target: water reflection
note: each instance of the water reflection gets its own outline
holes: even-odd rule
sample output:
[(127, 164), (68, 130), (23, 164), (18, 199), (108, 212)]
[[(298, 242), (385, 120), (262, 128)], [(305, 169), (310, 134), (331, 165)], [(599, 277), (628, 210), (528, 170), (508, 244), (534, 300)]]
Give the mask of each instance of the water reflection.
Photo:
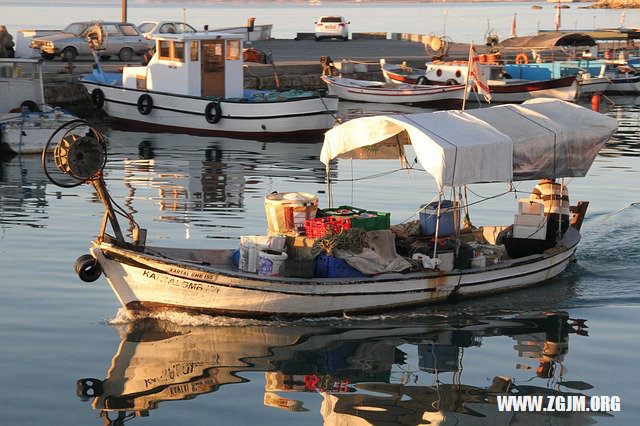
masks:
[(276, 178), (286, 178), (302, 182), (325, 183), (325, 170), (319, 159), (321, 145), (315, 143), (264, 142), (218, 138), (212, 138), (162, 133), (139, 133), (111, 130), (107, 132), (111, 159), (106, 171), (112, 180), (120, 179), (121, 169), (127, 192), (124, 203), (131, 212), (135, 212), (135, 199), (154, 201), (161, 212), (169, 213), (156, 218), (160, 220), (183, 222), (191, 222), (191, 217), (168, 212), (190, 212), (211, 211), (215, 215), (227, 216), (232, 212), (243, 212), (245, 207), (244, 202), (245, 194), (259, 193), (261, 197), (265, 181)]
[(23, 225), (38, 228), (44, 227), (43, 221), (47, 218), (46, 186), (48, 181), (41, 170), (39, 156), (15, 156), (10, 158), (0, 158), (0, 225), (7, 226)]
[[(144, 319), (129, 323), (122, 333), (122, 340), (105, 380), (83, 379), (78, 384), (78, 396), (92, 397), (93, 408), (100, 411), (107, 424), (116, 424), (134, 416), (149, 416), (149, 411), (160, 408), (159, 402), (191, 399), (202, 394), (225, 391), (224, 385), (249, 382), (238, 373), (265, 372), (264, 405), (294, 412), (309, 411), (301, 400), (296, 399), (295, 393), (317, 393), (322, 400), (320, 412), (326, 424), (439, 424), (452, 422), (494, 424), (540, 421), (547, 422), (553, 418), (572, 421), (578, 424), (593, 423), (593, 416), (607, 416), (611, 414), (571, 412), (533, 413), (500, 412), (497, 407), (498, 397), (507, 395), (580, 396), (593, 386), (569, 375), (564, 365), (569, 349), (570, 335), (588, 337), (586, 320), (568, 318), (567, 312), (557, 311), (496, 317), (461, 316), (456, 319), (412, 321), (411, 325), (380, 323), (364, 326), (357, 323), (341, 325), (306, 325), (274, 323), (237, 327), (181, 326), (166, 321)], [(466, 353), (481, 352), (483, 365), (463, 361)], [(492, 379), (482, 384), (473, 383), (478, 376)], [(513, 358), (513, 349), (519, 359), (516, 363), (502, 361)], [(499, 342), (505, 338), (512, 342), (507, 346)], [(463, 376), (463, 369), (470, 376), (469, 383)], [(497, 363), (485, 358), (491, 353)]]

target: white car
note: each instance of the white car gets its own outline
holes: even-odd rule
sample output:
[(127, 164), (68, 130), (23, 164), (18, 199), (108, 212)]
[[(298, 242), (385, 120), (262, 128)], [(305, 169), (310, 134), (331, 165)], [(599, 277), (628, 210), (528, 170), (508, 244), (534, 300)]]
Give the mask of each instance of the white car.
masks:
[(322, 16), (315, 24), (315, 36), (316, 42), (326, 38), (337, 38), (346, 41), (348, 40), (349, 32), (347, 25), (351, 22), (347, 22), (343, 17), (337, 16)]
[(147, 21), (140, 24), (138, 27), (139, 32), (144, 36), (148, 43), (149, 47), (155, 47), (155, 41), (151, 38), (156, 35), (169, 34), (193, 33), (197, 32), (193, 27), (183, 22), (169, 21)]

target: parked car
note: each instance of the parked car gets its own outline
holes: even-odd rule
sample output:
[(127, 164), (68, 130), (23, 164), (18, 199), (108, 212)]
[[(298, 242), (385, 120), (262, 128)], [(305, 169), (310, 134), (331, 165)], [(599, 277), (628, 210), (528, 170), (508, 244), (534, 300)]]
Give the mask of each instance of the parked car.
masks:
[(342, 16), (322, 16), (315, 24), (315, 36), (316, 42), (326, 38), (337, 38), (346, 41), (348, 40), (349, 32), (347, 25), (351, 22), (347, 22)]
[[(94, 30), (95, 22), (86, 21), (73, 23), (67, 26), (61, 33), (35, 38), (31, 42), (31, 49), (40, 50), (42, 57), (47, 60), (53, 59), (57, 56), (61, 56), (63, 60), (73, 60), (79, 55), (90, 55), (91, 51), (87, 39), (87, 35)], [(140, 54), (147, 46), (147, 41), (140, 33), (134, 24), (118, 22), (99, 22), (103, 37), (103, 44), (97, 49), (100, 57), (105, 60), (114, 55), (118, 56), (121, 61), (130, 61), (134, 54)]]
[(171, 34), (194, 33), (198, 31), (187, 23), (174, 21), (145, 21), (138, 26), (138, 30), (147, 41), (149, 47), (155, 46), (155, 42), (152, 39), (154, 35)]

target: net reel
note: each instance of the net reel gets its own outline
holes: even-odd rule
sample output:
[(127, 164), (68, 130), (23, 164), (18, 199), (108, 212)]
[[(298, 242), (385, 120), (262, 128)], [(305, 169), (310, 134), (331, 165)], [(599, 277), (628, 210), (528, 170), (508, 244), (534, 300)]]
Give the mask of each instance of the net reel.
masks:
[(63, 124), (54, 131), (47, 141), (42, 153), (42, 165), (45, 175), (53, 184), (65, 188), (71, 188), (98, 179), (106, 164), (107, 158), (107, 149), (104, 136), (84, 120), (76, 119)]
[(431, 34), (428, 43), (425, 43), (425, 49), (428, 55), (430, 55), (436, 58), (443, 58), (447, 56), (452, 41), (449, 37), (445, 36), (438, 36), (434, 34)]
[(104, 33), (101, 24), (103, 23), (100, 21), (93, 21), (91, 26), (88, 29), (85, 34), (87, 39), (88, 44), (92, 51), (95, 50), (99, 50), (105, 46), (107, 35)]

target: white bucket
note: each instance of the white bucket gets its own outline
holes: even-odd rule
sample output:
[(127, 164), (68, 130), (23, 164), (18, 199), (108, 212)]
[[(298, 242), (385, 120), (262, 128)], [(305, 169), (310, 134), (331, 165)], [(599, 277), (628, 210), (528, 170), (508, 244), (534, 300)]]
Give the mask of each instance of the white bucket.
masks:
[(259, 259), (258, 274), (262, 276), (280, 276), (280, 271), (282, 266), (284, 262), (288, 256), (286, 252), (284, 252), (273, 250), (265, 250), (259, 252), (258, 255)]
[(285, 247), (286, 237), (282, 236), (242, 236), (240, 239), (240, 250), (238, 268), (243, 271), (254, 273), (258, 273), (259, 259), (258, 251), (265, 250), (284, 250)]
[(441, 263), (437, 266), (439, 270), (445, 272), (452, 271), (454, 268), (454, 263), (455, 257), (454, 253), (450, 252), (444, 253), (438, 253), (437, 256)]

